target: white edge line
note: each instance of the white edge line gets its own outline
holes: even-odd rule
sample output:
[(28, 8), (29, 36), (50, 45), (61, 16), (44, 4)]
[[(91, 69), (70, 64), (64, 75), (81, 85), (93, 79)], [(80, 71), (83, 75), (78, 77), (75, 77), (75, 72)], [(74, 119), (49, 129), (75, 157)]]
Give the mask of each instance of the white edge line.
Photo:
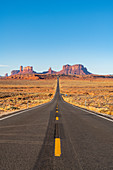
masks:
[[(99, 113), (94, 113), (90, 111), (88, 111), (84, 109), (77, 106), (71, 104), (72, 106), (76, 108), (89, 113), (96, 116), (104, 119), (109, 121), (113, 122), (113, 120), (110, 119), (105, 117), (102, 115), (103, 116), (99, 115), (97, 114)], [(63, 100), (66, 104), (68, 102), (66, 102)], [(68, 104), (70, 104), (69, 102)]]

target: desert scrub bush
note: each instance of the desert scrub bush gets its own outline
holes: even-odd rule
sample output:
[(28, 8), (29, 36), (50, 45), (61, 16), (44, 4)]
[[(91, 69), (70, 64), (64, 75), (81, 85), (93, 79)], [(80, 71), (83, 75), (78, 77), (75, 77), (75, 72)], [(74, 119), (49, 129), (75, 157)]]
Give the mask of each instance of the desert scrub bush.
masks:
[(51, 93), (49, 93), (48, 96), (50, 97), (54, 94)]
[(112, 115), (113, 115), (113, 105), (110, 105), (109, 108), (109, 114)]
[(18, 110), (20, 108), (13, 106), (9, 109), (14, 110)]

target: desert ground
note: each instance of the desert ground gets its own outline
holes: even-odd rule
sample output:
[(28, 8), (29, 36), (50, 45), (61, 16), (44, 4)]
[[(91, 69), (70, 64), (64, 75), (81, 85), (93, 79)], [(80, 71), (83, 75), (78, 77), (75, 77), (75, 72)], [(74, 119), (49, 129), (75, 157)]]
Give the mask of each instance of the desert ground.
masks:
[(113, 79), (106, 79), (98, 78), (100, 79), (85, 80), (75, 79), (77, 80), (64, 79), (60, 79), (60, 91), (65, 101), (77, 106), (78, 106), (91, 110), (101, 113), (110, 114), (108, 115), (113, 115)]
[[(7, 114), (8, 114), (14, 111), (29, 108), (41, 104), (48, 102), (52, 99), (55, 93), (57, 81), (56, 79), (52, 79), (46, 80), (48, 79), (44, 80), (0, 80), (0, 115)], [(100, 78), (96, 79), (85, 80), (77, 79), (74, 80), (70, 79), (66, 79), (60, 78), (60, 91), (64, 100), (72, 104), (91, 110), (102, 113), (107, 113), (105, 114), (113, 115), (113, 79)]]
[(36, 106), (37, 105), (48, 102), (52, 99), (55, 93), (56, 87), (56, 81), (55, 79), (53, 80), (0, 80), (0, 115), (7, 114), (13, 111), (24, 109)]

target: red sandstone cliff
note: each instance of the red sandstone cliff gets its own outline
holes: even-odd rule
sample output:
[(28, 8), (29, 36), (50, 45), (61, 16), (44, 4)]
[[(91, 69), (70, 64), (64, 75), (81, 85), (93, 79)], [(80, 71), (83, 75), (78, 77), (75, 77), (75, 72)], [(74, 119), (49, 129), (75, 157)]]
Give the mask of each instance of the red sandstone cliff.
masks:
[(22, 74), (32, 74), (37, 72), (33, 71), (33, 67), (32, 66), (28, 66), (26, 67), (20, 66), (20, 70), (12, 70), (11, 75)]
[(72, 65), (73, 66), (66, 64), (68, 65), (64, 65), (61, 71), (57, 72), (57, 74), (71, 75), (69, 74), (74, 75), (76, 74), (77, 75), (86, 75), (91, 74), (91, 73), (87, 71), (87, 70), (84, 66), (80, 64)]
[[(51, 67), (50, 67), (48, 71), (41, 73), (39, 74), (43, 74), (56, 75), (62, 75), (60, 74), (67, 75), (87, 75), (92, 74), (86, 70), (88, 69), (86, 68), (82, 65), (80, 64), (72, 65), (72, 66), (68, 64), (66, 65), (64, 65), (62, 69), (62, 70), (57, 72), (52, 70)], [(15, 75), (17, 74), (19, 75), (22, 74), (20, 75), (25, 74), (34, 74), (37, 72), (33, 71), (33, 67), (32, 66), (28, 66), (26, 67), (20, 66), (20, 70), (13, 70), (11, 73), (11, 75)]]
[(62, 75), (60, 74), (69, 75), (87, 75), (92, 74), (86, 70), (88, 69), (86, 68), (82, 65), (81, 64), (71, 65), (73, 66), (66, 64), (68, 65), (65, 65), (63, 66), (61, 71), (55, 72), (57, 71), (53, 71), (50, 67), (49, 70), (47, 72), (43, 72), (43, 74), (51, 74)]

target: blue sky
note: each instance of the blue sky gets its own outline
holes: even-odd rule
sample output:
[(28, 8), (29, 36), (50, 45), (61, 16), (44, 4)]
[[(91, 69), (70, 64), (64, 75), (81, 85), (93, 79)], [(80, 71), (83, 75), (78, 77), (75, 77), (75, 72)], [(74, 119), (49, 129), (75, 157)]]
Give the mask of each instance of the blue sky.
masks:
[(10, 75), (11, 70), (18, 69), (20, 65), (26, 66), (31, 64), (37, 72), (45, 71), (51, 66), (53, 70), (61, 70), (63, 64), (82, 64), (86, 66), (90, 72), (97, 74), (113, 74), (113, 0), (35, 0), (12, 0), (1, 0), (0, 3), (0, 75), (4, 75), (7, 71)]

